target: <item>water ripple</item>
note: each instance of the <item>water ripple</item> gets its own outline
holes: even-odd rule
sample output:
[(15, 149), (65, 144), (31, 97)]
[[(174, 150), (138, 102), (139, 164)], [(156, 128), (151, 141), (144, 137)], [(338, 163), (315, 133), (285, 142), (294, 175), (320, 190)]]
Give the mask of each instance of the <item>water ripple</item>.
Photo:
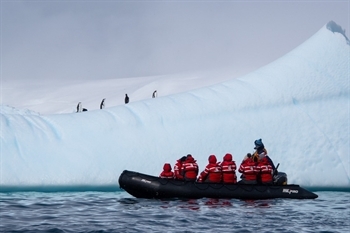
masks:
[(228, 232), (348, 232), (350, 228), (350, 192), (318, 192), (319, 198), (314, 200), (295, 200), (283, 199), (248, 201), (229, 199), (211, 199), (205, 198), (197, 200), (184, 200), (178, 199), (168, 200), (136, 199), (124, 192), (78, 192), (44, 193), (27, 192), (23, 193), (0, 193), (0, 231), (5, 232), (134, 232), (211, 232), (215, 231)]

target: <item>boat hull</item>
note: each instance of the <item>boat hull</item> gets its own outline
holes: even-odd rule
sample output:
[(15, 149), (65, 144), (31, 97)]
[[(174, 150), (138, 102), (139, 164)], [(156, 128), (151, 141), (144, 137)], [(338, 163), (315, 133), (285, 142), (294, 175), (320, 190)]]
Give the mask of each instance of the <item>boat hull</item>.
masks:
[(139, 198), (163, 199), (172, 198), (184, 198), (188, 199), (211, 198), (224, 198), (247, 199), (251, 200), (258, 199), (284, 198), (301, 199), (314, 199), (318, 197), (317, 195), (307, 190), (302, 188), (298, 185), (259, 185), (237, 184), (211, 183), (201, 183), (177, 180), (169, 179), (165, 179), (136, 172), (124, 170), (119, 179), (119, 183), (120, 187), (133, 196)]

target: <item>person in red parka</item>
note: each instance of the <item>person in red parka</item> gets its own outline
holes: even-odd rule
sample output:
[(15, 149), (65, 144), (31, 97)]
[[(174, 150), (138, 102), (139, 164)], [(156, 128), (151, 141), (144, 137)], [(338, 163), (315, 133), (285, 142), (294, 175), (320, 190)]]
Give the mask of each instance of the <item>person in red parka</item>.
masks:
[(209, 182), (218, 183), (222, 181), (222, 172), (221, 167), (219, 163), (217, 163), (217, 159), (215, 155), (210, 155), (208, 159), (209, 163), (206, 167), (204, 171), (202, 172), (201, 173), (198, 179), (198, 182)]
[(262, 184), (273, 184), (273, 167), (272, 167), (270, 162), (267, 157), (268, 156), (263, 156), (259, 161), (257, 167), (257, 172), (258, 170), (260, 180)]
[(186, 159), (186, 156), (184, 156), (175, 162), (177, 163), (174, 166), (174, 173), (175, 179), (182, 180), (184, 179), (183, 174), (183, 163)]
[(174, 178), (174, 173), (172, 171), (171, 165), (169, 163), (165, 163), (163, 167), (163, 171), (161, 173), (159, 177), (161, 178), (172, 179)]
[(237, 183), (250, 184), (257, 184), (257, 174), (258, 172), (256, 168), (256, 165), (251, 156), (251, 154), (247, 154), (247, 155), (241, 164), (238, 171), (241, 173), (242, 173), (241, 179), (242, 180)]
[(237, 169), (235, 161), (232, 160), (232, 154), (228, 153), (223, 157), (223, 162), (219, 165), (221, 165), (222, 173), (222, 178), (224, 183), (237, 183), (236, 169)]
[(163, 169), (162, 173), (160, 173), (159, 177), (161, 178), (170, 179), (174, 179), (174, 172), (171, 171), (171, 165), (169, 163), (165, 163), (163, 167)]
[(186, 160), (185, 160), (182, 165), (182, 169), (184, 180), (189, 181), (196, 181), (198, 173), (198, 166), (195, 159), (193, 158), (191, 154), (189, 154), (186, 156)]

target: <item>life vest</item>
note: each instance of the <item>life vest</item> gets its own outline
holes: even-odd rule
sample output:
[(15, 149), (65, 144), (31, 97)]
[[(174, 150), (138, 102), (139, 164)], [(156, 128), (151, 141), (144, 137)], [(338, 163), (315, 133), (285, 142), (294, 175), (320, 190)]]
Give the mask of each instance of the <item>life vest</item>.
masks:
[(267, 157), (265, 157), (261, 159), (257, 166), (257, 169), (259, 173), (261, 182), (264, 183), (271, 183), (273, 180), (273, 169), (268, 160)]
[(257, 176), (258, 172), (256, 168), (255, 162), (251, 159), (253, 158), (248, 158), (242, 162), (238, 171), (243, 174), (243, 178), (246, 180), (253, 181), (257, 179)]
[(217, 183), (222, 181), (222, 170), (220, 164), (218, 163), (215, 155), (210, 155), (208, 159), (209, 163), (203, 172), (202, 171), (198, 180), (200, 182), (213, 182)]
[(223, 161), (221, 164), (223, 180), (224, 183), (237, 183), (237, 178), (235, 170), (236, 170), (236, 165), (234, 161)]
[(196, 162), (193, 157), (189, 156), (182, 165), (182, 170), (183, 176), (185, 180), (195, 181), (197, 179), (198, 171), (198, 166)]
[(177, 162), (174, 166), (174, 173), (175, 179), (183, 180), (184, 179), (183, 174), (183, 167), (182, 162), (181, 160), (177, 160)]
[(218, 183), (222, 181), (222, 172), (221, 167), (219, 163), (215, 163), (217, 164), (208, 164), (205, 169), (200, 175), (199, 180), (199, 182), (211, 182)]

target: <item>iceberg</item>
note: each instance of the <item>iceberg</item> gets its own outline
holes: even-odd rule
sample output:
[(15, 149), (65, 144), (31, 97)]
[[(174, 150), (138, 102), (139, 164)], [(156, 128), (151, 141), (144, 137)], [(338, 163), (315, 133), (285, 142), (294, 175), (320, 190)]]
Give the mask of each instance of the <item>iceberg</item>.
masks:
[(305, 42), (279, 59), (247, 75), (206, 87), (161, 97), (133, 102), (123, 105), (85, 112), (75, 113), (41, 115), (29, 110), (19, 110), (3, 104), (0, 110), (1, 122), (0, 155), (0, 185), (2, 190), (41, 190), (64, 187), (69, 190), (74, 190), (78, 187), (88, 188), (119, 187), (118, 179), (123, 170), (132, 170), (157, 176), (166, 162), (174, 164), (177, 159), (189, 153), (197, 160), (200, 170), (204, 169), (209, 154), (215, 154), (219, 161), (228, 152), (232, 153), (238, 166), (246, 153), (253, 152), (254, 140), (262, 138), (269, 155), (275, 164), (280, 163), (279, 170), (288, 173), (288, 182), (308, 187), (335, 188), (350, 188), (350, 50), (349, 41), (341, 27), (331, 21)]

